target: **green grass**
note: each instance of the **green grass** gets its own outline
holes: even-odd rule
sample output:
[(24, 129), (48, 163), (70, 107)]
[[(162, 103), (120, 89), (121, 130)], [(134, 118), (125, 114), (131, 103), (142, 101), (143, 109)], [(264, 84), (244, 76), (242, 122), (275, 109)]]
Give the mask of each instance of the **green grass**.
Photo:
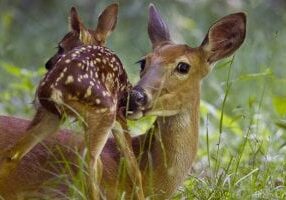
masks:
[[(175, 199), (275, 199), (286, 199), (286, 190), (285, 183), (286, 179), (285, 146), (285, 142), (281, 140), (285, 131), (285, 122), (277, 123), (278, 127), (272, 125), (273, 121), (266, 118), (262, 109), (265, 96), (265, 87), (260, 93), (257, 93), (259, 101), (249, 104), (249, 108), (239, 117), (226, 115), (224, 112), (227, 101), (228, 95), (231, 91), (231, 86), (228, 72), (224, 96), (219, 109), (212, 107), (212, 105), (203, 102), (202, 107), (203, 119), (207, 121), (202, 124), (202, 129), (207, 132), (201, 135), (200, 140), (200, 144), (199, 155), (192, 174), (179, 191)], [(210, 128), (216, 135), (210, 134)], [(229, 72), (231, 71), (231, 67), (229, 67)], [(215, 125), (215, 128), (209, 127)]]
[[(232, 5), (227, 1), (223, 0), (215, 1), (165, 1), (155, 1), (168, 23), (175, 40), (195, 46), (201, 42), (210, 25), (217, 19), (232, 12), (245, 11), (248, 17), (247, 34), (246, 40), (235, 56), (231, 66), (232, 59), (227, 59), (217, 64), (211, 73), (203, 81), (202, 88), (199, 150), (190, 175), (176, 195), (175, 199), (286, 199), (286, 163), (285, 159), (286, 151), (286, 64), (285, 54), (286, 40), (286, 15), (283, 1), (266, 1), (256, 0), (236, 1), (238, 5)], [(45, 59), (53, 54), (56, 42), (67, 30), (67, 13), (62, 13), (63, 9), (68, 9), (73, 2), (59, 1), (50, 5), (43, 1), (34, 2), (33, 7), (25, 7), (18, 1), (7, 3), (0, 7), (1, 26), (0, 41), (1, 46), (0, 53), (0, 113), (4, 115), (15, 115), (31, 118), (34, 110), (31, 104), (37, 83), (45, 71), (43, 66)], [(116, 32), (112, 35), (110, 45), (119, 55), (126, 64), (131, 80), (137, 80), (138, 66), (134, 66), (134, 62), (151, 49), (147, 39), (146, 28), (147, 1), (138, 6), (141, 1), (120, 1), (121, 7), (121, 14)], [(70, 180), (65, 177), (57, 177), (61, 180), (65, 180), (66, 185), (70, 186), (69, 195), (74, 199), (80, 199), (85, 195), (84, 169), (81, 174), (77, 174)], [(137, 134), (147, 127), (130, 122), (130, 126)], [(93, 7), (88, 5), (81, 5), (81, 11), (89, 10)], [(79, 154), (81, 162), (79, 168), (83, 169), (84, 163), (82, 158)], [(67, 160), (65, 173), (70, 174)], [(107, 2), (100, 2), (98, 10)], [(84, 19), (89, 13), (81, 12)], [(32, 9), (41, 5), (40, 9)], [(131, 44), (126, 48), (126, 43)]]
[[(220, 101), (220, 106), (216, 107), (204, 100), (201, 103), (201, 123), (199, 152), (193, 170), (183, 186), (179, 190), (174, 199), (259, 199), (286, 199), (286, 193), (285, 183), (286, 177), (285, 148), (284, 134), (286, 129), (284, 120), (277, 121), (269, 120), (268, 115), (264, 115), (263, 104), (265, 100), (265, 86), (257, 95), (257, 101), (249, 102), (247, 109), (241, 110), (236, 110), (239, 114), (231, 115), (225, 111), (230, 105), (228, 95), (234, 92), (232, 88), (232, 64), (235, 64), (237, 57), (226, 62), (225, 69), (227, 71), (226, 84), (223, 84), (224, 92)], [(62, 173), (67, 175), (56, 177), (53, 184), (47, 182), (47, 185), (57, 184), (59, 181), (64, 183), (69, 188), (67, 196), (71, 199), (86, 199), (86, 194), (85, 175), (86, 175), (84, 158), (80, 154), (76, 153), (78, 157), (78, 168), (80, 169), (78, 174), (74, 174), (70, 168), (71, 163), (62, 156), (61, 162), (65, 164)], [(129, 125), (135, 133), (143, 132), (154, 120), (154, 118), (145, 118), (140, 123), (129, 122)], [(124, 161), (122, 161), (122, 170), (120, 174), (121, 177), (126, 177), (126, 171), (124, 171)], [(55, 193), (60, 192), (50, 188), (45, 190)]]

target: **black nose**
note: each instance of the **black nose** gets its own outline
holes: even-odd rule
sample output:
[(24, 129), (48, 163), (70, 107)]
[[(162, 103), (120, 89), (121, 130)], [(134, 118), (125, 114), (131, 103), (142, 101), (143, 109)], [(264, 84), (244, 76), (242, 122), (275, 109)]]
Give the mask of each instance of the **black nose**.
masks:
[(48, 71), (49, 70), (51, 69), (53, 65), (52, 60), (53, 59), (50, 59), (46, 62), (45, 67)]
[(144, 90), (140, 87), (135, 87), (131, 90), (129, 100), (129, 110), (132, 111), (136, 111), (141, 108), (145, 106), (147, 103), (147, 96)]

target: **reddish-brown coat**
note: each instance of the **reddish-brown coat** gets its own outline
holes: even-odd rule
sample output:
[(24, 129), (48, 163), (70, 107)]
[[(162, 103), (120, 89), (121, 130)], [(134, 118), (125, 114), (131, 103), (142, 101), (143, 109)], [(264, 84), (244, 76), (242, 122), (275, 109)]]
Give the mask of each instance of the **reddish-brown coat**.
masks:
[[(37, 97), (42, 106), (44, 106), (47, 110), (60, 115), (69, 110), (67, 106), (70, 102), (76, 101), (85, 105), (91, 106), (95, 109), (108, 108), (115, 103), (114, 99), (119, 99), (126, 98), (127, 89), (130, 89), (130, 83), (128, 82), (127, 75), (120, 60), (112, 51), (105, 47), (93, 45), (84, 45), (75, 48), (64, 55), (62, 57), (51, 70), (47, 72), (47, 73), (41, 82), (37, 90)], [(62, 94), (61, 99), (55, 99), (52, 94), (55, 90), (60, 92)]]

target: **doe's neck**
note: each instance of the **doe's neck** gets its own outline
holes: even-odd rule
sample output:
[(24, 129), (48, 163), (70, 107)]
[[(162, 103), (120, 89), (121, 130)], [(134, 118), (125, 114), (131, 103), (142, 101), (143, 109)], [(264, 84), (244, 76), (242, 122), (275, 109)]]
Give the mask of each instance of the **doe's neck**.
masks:
[[(144, 181), (145, 189), (147, 186), (148, 193), (159, 194), (160, 198), (164, 198), (173, 193), (184, 181), (190, 171), (192, 163), (195, 157), (197, 151), (199, 122), (199, 114), (200, 92), (198, 87), (198, 92), (191, 99), (188, 105), (186, 105), (182, 111), (176, 115), (167, 117), (157, 117), (155, 128), (153, 134), (151, 141), (151, 147), (145, 148), (143, 163), (144, 168), (148, 166), (144, 176)], [(151, 187), (153, 191), (149, 191)]]

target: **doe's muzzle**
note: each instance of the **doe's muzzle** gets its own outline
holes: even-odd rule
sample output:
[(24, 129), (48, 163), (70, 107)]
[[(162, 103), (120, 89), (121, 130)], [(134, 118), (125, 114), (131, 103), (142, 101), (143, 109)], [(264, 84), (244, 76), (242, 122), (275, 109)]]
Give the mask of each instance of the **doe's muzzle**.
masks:
[(128, 110), (133, 112), (142, 111), (147, 104), (147, 96), (145, 90), (140, 87), (136, 86), (131, 90), (129, 98), (129, 105)]

